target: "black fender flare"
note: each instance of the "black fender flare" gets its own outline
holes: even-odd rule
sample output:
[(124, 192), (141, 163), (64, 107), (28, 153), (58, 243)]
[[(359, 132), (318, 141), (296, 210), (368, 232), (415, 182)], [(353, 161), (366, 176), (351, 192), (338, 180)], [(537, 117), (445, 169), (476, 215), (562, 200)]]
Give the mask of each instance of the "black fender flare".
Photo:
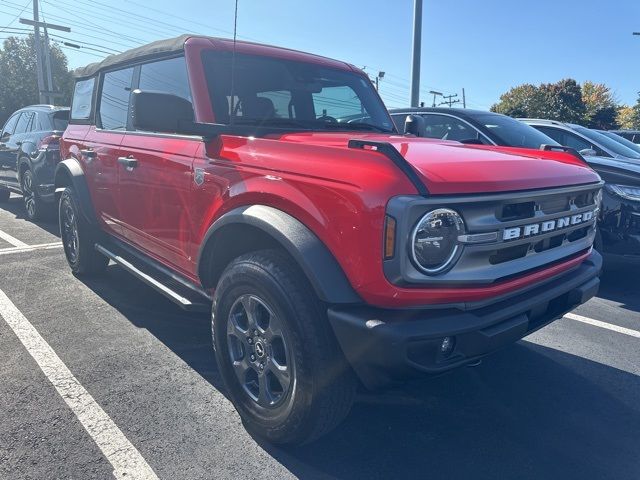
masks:
[(97, 225), (98, 223), (89, 192), (84, 173), (80, 164), (76, 159), (71, 158), (62, 161), (56, 166), (54, 179), (56, 198), (57, 199), (67, 185), (70, 183), (79, 199), (79, 206), (82, 214), (91, 225)]
[[(228, 212), (215, 221), (208, 230), (200, 247), (197, 262), (199, 279), (205, 278), (207, 268), (211, 268), (213, 261), (215, 264), (215, 245), (218, 240), (216, 234), (224, 227), (235, 224), (249, 225), (262, 231), (278, 243), (297, 263), (310, 282), (317, 295), (322, 301), (333, 304), (355, 304), (363, 302), (351, 285), (340, 265), (326, 246), (310, 229), (297, 219), (283, 211), (264, 205), (251, 205), (237, 208)], [(207, 251), (211, 252), (208, 262), (205, 257)]]

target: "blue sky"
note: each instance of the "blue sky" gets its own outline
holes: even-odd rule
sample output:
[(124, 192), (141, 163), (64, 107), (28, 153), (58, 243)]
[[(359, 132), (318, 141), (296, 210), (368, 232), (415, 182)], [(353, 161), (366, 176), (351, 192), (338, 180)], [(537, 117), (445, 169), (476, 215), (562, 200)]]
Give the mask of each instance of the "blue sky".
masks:
[[(635, 102), (640, 86), (640, 37), (630, 33), (640, 30), (640, 0), (454, 0), (446, 1), (424, 0), (421, 100), (430, 103), (429, 89), (461, 94), (462, 86), (466, 89), (468, 107), (487, 109), (508, 88), (523, 83), (553, 82), (565, 77), (602, 82), (611, 87), (619, 101), (630, 104)], [(381, 93), (389, 107), (408, 105), (409, 97), (413, 0), (324, 0), (317, 2), (298, 0), (239, 0), (238, 37), (302, 50), (348, 61), (375, 75), (380, 69), (387, 73), (381, 84)], [(72, 67), (84, 65), (105, 56), (100, 50), (123, 50), (141, 43), (188, 32), (230, 37), (233, 29), (233, 0), (62, 0), (40, 0), (42, 13), (48, 22), (70, 25), (72, 32), (63, 36), (74, 41), (86, 42), (84, 50), (65, 49)], [(0, 0), (0, 39), (15, 30), (2, 31), (4, 26), (25, 27), (14, 20), (25, 7), (22, 16), (31, 16), (31, 0)]]

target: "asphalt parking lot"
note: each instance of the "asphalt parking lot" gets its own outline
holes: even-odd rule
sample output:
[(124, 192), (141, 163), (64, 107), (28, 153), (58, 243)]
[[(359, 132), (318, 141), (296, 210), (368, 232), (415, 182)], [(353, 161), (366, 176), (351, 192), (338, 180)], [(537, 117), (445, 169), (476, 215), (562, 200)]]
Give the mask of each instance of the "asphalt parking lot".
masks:
[[(33, 224), (25, 221), (20, 197), (15, 196), (0, 209), (0, 479), (97, 479), (132, 478), (131, 472), (113, 467), (104, 452), (139, 460), (148, 478), (177, 479), (266, 478), (501, 478), (640, 479), (640, 289), (637, 262), (607, 258), (600, 295), (574, 312), (578, 316), (562, 319), (487, 359), (481, 365), (382, 394), (361, 394), (345, 423), (319, 442), (287, 451), (256, 442), (245, 431), (222, 386), (211, 351), (208, 315), (187, 314), (113, 264), (105, 277), (89, 280), (76, 279), (68, 270), (54, 223)], [(54, 369), (68, 368), (67, 377)]]

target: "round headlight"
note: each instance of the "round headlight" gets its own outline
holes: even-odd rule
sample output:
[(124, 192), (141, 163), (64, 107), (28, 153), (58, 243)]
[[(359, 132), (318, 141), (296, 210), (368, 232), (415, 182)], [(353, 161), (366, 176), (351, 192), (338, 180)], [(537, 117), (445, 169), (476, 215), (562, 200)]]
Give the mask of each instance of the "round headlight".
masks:
[(464, 224), (460, 215), (454, 211), (443, 207), (429, 212), (420, 219), (414, 228), (411, 239), (411, 250), (412, 258), (416, 266), (423, 272), (430, 275), (441, 273), (451, 267), (461, 247), (458, 241), (458, 236), (464, 233)]

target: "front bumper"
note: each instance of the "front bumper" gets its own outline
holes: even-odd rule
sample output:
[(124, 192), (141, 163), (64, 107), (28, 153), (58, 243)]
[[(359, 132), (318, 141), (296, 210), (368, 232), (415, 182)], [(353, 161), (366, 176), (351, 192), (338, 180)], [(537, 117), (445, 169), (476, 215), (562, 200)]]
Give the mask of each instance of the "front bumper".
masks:
[[(330, 308), (327, 315), (346, 357), (366, 387), (375, 388), (386, 386), (394, 382), (424, 375), (439, 374), (470, 363), (502, 347), (512, 343), (558, 318), (595, 295), (599, 286), (599, 275), (602, 265), (602, 257), (594, 250), (589, 257), (578, 267), (550, 281), (521, 294), (485, 307), (465, 311), (455, 308), (387, 310), (366, 306)], [(453, 337), (455, 344), (453, 351), (446, 356), (441, 353), (440, 348), (444, 337)]]

